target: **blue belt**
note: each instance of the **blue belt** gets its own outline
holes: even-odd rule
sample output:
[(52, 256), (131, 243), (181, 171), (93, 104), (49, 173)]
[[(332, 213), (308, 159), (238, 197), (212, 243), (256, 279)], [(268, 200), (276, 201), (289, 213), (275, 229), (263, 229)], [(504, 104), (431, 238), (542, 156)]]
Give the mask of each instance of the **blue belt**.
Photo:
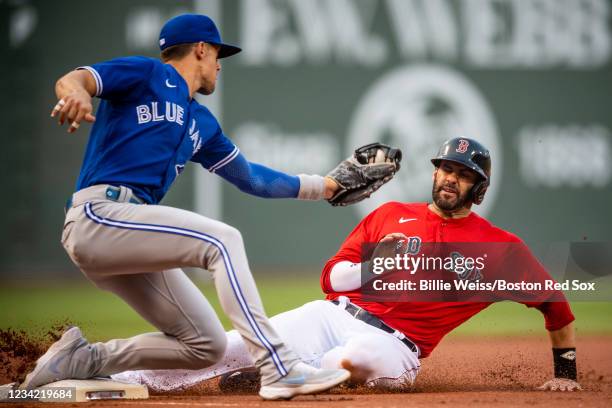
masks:
[[(105, 197), (110, 200), (114, 201), (118, 201), (120, 196), (121, 188), (113, 186), (108, 186), (105, 193)], [(143, 204), (144, 201), (133, 195), (127, 202), (134, 204)], [(65, 209), (66, 211), (72, 207), (72, 196), (70, 196), (66, 203)]]

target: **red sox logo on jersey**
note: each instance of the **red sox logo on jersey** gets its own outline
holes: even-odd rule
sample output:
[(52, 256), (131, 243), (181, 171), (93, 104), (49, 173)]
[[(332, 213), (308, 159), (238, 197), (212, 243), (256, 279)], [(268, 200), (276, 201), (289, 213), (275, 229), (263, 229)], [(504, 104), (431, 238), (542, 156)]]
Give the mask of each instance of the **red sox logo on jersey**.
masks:
[(456, 152), (460, 153), (464, 153), (468, 151), (467, 150), (469, 146), (469, 141), (468, 141), (464, 139), (460, 139), (459, 142), (459, 144), (456, 150)]
[(404, 253), (412, 255), (416, 255), (420, 252), (422, 241), (419, 236), (412, 236), (407, 238), (407, 240), (401, 240), (397, 242), (397, 246), (396, 248), (399, 253)]
[[(459, 270), (458, 268), (453, 269), (451, 268), (447, 268), (447, 271), (451, 272), (456, 273), (460, 280), (465, 280), (473, 282), (476, 281), (480, 281), (483, 277), (482, 270), (475, 267), (469, 268), (463, 268), (463, 270)], [(465, 258), (461, 253), (454, 251), (450, 253), (451, 258), (453, 259), (455, 264), (462, 258)]]

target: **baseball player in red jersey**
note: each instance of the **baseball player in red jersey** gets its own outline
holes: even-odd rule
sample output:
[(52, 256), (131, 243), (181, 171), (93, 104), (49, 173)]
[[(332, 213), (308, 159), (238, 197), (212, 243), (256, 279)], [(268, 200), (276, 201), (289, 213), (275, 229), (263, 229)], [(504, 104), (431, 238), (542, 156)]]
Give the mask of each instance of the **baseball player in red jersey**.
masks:
[[(376, 387), (401, 388), (413, 384), (420, 366), (419, 359), (429, 356), (444, 336), (492, 303), (492, 301), (430, 302), (396, 302), (374, 301), (364, 296), (361, 270), (363, 244), (407, 240), (419, 246), (423, 243), (507, 243), (527, 249), (518, 237), (497, 227), (471, 211), (471, 206), (482, 202), (489, 183), (491, 160), (488, 150), (477, 141), (459, 137), (444, 143), (432, 161), (434, 165), (432, 203), (386, 203), (371, 213), (359, 223), (342, 244), (338, 252), (326, 263), (321, 276), (322, 289), (327, 294), (326, 301), (318, 300), (271, 318), (271, 323), (302, 359), (316, 366), (345, 368), (351, 371), (353, 381)], [(552, 344), (555, 377), (542, 385), (541, 390), (573, 391), (581, 389), (576, 377), (575, 342), (573, 324), (574, 317), (563, 295), (558, 291), (556, 298), (564, 301), (523, 300), (519, 302), (542, 311)], [(223, 360), (211, 368), (186, 375), (182, 372), (176, 384), (186, 385), (253, 365), (237, 333), (228, 332), (228, 351)], [(119, 377), (146, 383), (154, 388), (168, 382), (173, 373), (142, 373), (130, 372)], [(549, 276), (538, 262), (534, 260), (536, 274)]]

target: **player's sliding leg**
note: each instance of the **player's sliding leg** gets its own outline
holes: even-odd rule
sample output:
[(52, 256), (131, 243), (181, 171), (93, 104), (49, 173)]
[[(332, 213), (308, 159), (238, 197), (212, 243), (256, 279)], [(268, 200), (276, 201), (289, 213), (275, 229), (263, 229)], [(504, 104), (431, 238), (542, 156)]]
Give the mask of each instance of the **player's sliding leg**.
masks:
[(370, 333), (359, 334), (355, 333), (349, 338), (344, 345), (336, 347), (328, 351), (321, 359), (321, 367), (326, 368), (343, 367), (351, 372), (351, 381), (360, 384), (379, 389), (404, 389), (412, 385), (418, 372), (420, 364), (416, 355), (397, 339), (385, 332), (373, 328)]
[[(255, 365), (242, 337), (237, 331), (233, 330), (226, 333), (227, 337), (227, 346), (223, 358), (213, 365), (204, 369), (196, 370), (188, 370), (184, 369), (174, 370), (150, 370), (126, 371), (113, 375), (112, 378), (116, 380), (143, 384), (152, 389), (159, 392), (170, 391), (189, 387), (213, 378), (238, 371), (250, 371), (255, 370)], [(274, 325), (273, 318), (271, 318), (272, 324)]]
[[(314, 366), (320, 366), (320, 357), (332, 348), (337, 346), (345, 338), (342, 329), (346, 327), (336, 317), (343, 317), (344, 312), (338, 314), (338, 308), (329, 302), (321, 301), (314, 301), (295, 309), (274, 316), (269, 319), (272, 326), (289, 347), (296, 352), (301, 360)], [(123, 372), (112, 377), (115, 379), (144, 384), (158, 391), (169, 391), (194, 385), (203, 381), (240, 370), (249, 370), (254, 368), (254, 363), (243, 339), (236, 330), (227, 333), (227, 348), (222, 360), (211, 366), (197, 371), (178, 370), (150, 371), (152, 370)]]
[(199, 290), (179, 268), (161, 272), (101, 277), (94, 274), (89, 276), (100, 288), (117, 294), (160, 332), (148, 333), (125, 339), (117, 339), (102, 343), (89, 344), (82, 336), (78, 328), (71, 328), (62, 337), (38, 362), (35, 370), (29, 375), (23, 385), (30, 388), (64, 378), (85, 379), (97, 376), (105, 376), (126, 370), (141, 369), (163, 369), (182, 368), (195, 370), (210, 366), (221, 359), (226, 347), (226, 334), (213, 309)]
[[(297, 308), (272, 317), (269, 322), (291, 349), (295, 350), (299, 357), (313, 366), (320, 366), (324, 368), (348, 367), (355, 377), (350, 380), (376, 388), (393, 389), (402, 389), (412, 384), (418, 371), (419, 361), (415, 354), (395, 338), (354, 318), (340, 307), (325, 301), (314, 301)], [(223, 359), (211, 367), (194, 371), (179, 370), (165, 371), (139, 371), (125, 372), (112, 377), (115, 379), (144, 384), (158, 391), (170, 391), (191, 386), (228, 373), (245, 370), (249, 382), (253, 378), (248, 372), (254, 365), (243, 340), (235, 330), (227, 333), (227, 349)]]

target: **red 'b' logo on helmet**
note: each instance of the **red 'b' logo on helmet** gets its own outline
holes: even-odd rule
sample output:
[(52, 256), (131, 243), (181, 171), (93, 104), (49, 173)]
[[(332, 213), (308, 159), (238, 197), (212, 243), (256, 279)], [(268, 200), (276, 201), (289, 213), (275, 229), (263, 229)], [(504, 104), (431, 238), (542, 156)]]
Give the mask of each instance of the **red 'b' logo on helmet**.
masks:
[(459, 142), (459, 144), (456, 150), (456, 152), (460, 153), (464, 153), (467, 151), (469, 144), (469, 142), (468, 141), (464, 139), (460, 139)]

